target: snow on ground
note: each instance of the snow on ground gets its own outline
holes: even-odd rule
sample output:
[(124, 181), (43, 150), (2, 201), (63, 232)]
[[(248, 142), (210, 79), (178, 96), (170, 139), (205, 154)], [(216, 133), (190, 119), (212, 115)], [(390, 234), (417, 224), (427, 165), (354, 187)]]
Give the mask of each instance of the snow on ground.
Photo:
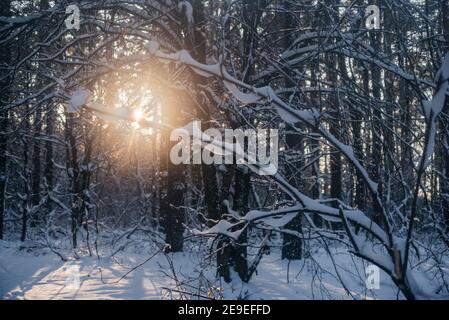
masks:
[[(135, 254), (127, 254), (124, 258), (106, 259), (98, 259), (94, 257), (82, 257), (77, 260), (62, 262), (60, 258), (52, 253), (44, 252), (36, 256), (32, 254), (17, 251), (10, 248), (1, 252), (0, 263), (0, 296), (4, 299), (159, 299), (163, 298), (162, 287), (171, 285), (170, 280), (160, 272), (160, 268), (156, 263), (162, 261), (163, 256), (135, 270), (118, 283), (114, 283), (131, 268), (145, 260), (147, 256)], [(79, 269), (79, 289), (76, 284), (78, 280), (72, 274)]]
[[(49, 251), (41, 249), (28, 252), (19, 249), (18, 244), (0, 241), (0, 298), (5, 299), (167, 299), (180, 297), (176, 295), (171, 296), (165, 288), (176, 288), (175, 283), (170, 277), (170, 266), (166, 257), (161, 253), (117, 282), (127, 272), (151, 256), (154, 252), (135, 252), (128, 250), (118, 253), (112, 258), (83, 257), (64, 262), (57, 256)], [(216, 283), (210, 284), (212, 295), (216, 297), (223, 295), (224, 299), (242, 298), (254, 300), (263, 299), (398, 299), (398, 293), (388, 276), (381, 272), (379, 290), (366, 290), (364, 280), (365, 265), (343, 251), (334, 255), (334, 260), (338, 266), (338, 273), (350, 292), (349, 295), (339, 281), (332, 262), (324, 252), (318, 251), (308, 258), (290, 263), (280, 259), (279, 254), (275, 252), (263, 258), (258, 270), (249, 284), (242, 284), (239, 280), (229, 284)], [(178, 278), (187, 285), (176, 289), (192, 292), (198, 284), (199, 273), (209, 280), (214, 278), (214, 268), (205, 269), (200, 256), (194, 253), (179, 253), (170, 255)], [(74, 270), (79, 270), (79, 289), (76, 277), (70, 277)], [(313, 261), (319, 262), (320, 268)]]
[[(286, 260), (281, 260), (279, 255), (268, 256), (263, 259), (258, 273), (249, 284), (246, 284), (242, 290), (244, 293), (247, 289), (246, 299), (353, 299), (397, 299), (397, 290), (387, 275), (381, 272), (380, 277), (380, 290), (366, 290), (364, 271), (363, 266), (358, 259), (357, 269), (354, 267), (352, 258), (346, 253), (340, 254), (334, 258), (339, 266), (338, 269), (340, 276), (351, 293), (348, 294), (337, 278), (332, 262), (324, 252), (318, 252), (314, 256), (304, 260), (291, 262), (290, 266)], [(313, 263), (312, 258), (322, 267), (317, 269), (317, 265)], [(287, 280), (287, 270), (289, 271)]]

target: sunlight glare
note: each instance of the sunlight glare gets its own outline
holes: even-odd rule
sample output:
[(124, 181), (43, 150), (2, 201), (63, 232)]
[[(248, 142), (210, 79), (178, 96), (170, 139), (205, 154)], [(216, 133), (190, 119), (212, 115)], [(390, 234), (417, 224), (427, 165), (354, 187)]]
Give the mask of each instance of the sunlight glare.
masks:
[(143, 114), (142, 110), (138, 109), (134, 111), (134, 118), (136, 122), (138, 122), (143, 118)]

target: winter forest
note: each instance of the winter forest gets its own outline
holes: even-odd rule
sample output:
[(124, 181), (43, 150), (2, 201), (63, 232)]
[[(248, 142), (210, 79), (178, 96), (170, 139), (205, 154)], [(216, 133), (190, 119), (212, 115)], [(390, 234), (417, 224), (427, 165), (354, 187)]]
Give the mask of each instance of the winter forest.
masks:
[[(0, 299), (246, 299), (449, 299), (449, 0), (104, 0), (92, 1), (0, 0)], [(265, 170), (267, 154), (276, 155), (276, 170)], [(243, 140), (219, 138), (230, 132), (243, 134)], [(188, 143), (179, 148), (180, 136), (172, 133), (181, 128)], [(253, 155), (256, 145), (251, 132), (258, 132), (257, 148), (264, 154)], [(187, 161), (172, 161), (181, 152), (187, 152)], [(193, 122), (201, 125), (196, 132), (184, 128)], [(258, 135), (262, 132), (276, 132), (276, 136)]]

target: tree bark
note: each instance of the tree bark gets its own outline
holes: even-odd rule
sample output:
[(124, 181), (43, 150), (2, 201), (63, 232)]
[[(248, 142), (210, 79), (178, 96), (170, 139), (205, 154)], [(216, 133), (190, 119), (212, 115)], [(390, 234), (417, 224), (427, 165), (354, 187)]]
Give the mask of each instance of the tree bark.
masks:
[[(304, 166), (304, 149), (302, 135), (294, 129), (291, 125), (286, 125), (286, 154), (297, 159), (292, 159), (292, 163), (286, 163), (286, 175), (289, 179), (290, 184), (296, 188), (301, 189), (301, 179), (304, 172), (299, 172), (299, 178), (296, 171)], [(284, 232), (283, 237), (283, 243), (281, 255), (282, 259), (295, 260), (301, 259), (302, 255), (302, 240), (297, 236), (295, 236)], [(283, 50), (288, 50), (293, 40), (289, 29), (294, 25), (290, 15), (291, 5), (288, 1), (284, 3), (283, 25), (284, 33)], [(290, 222), (285, 225), (285, 229), (291, 230), (301, 233), (302, 229), (302, 213), (298, 213)], [(296, 83), (287, 78), (285, 78), (285, 87), (292, 87), (296, 86)], [(300, 126), (300, 124), (298, 123), (294, 125)]]
[[(10, 81), (11, 82), (10, 77), (5, 76), (11, 71), (7, 68), (4, 68), (0, 74), (1, 79), (0, 86), (1, 99), (0, 100), (0, 239), (4, 239), (4, 228), (5, 206), (6, 197), (5, 196), (8, 178), (7, 177), (7, 161), (8, 139), (7, 133), (8, 129), (8, 110), (4, 109), (6, 105), (1, 101), (8, 101)], [(9, 47), (0, 49), (0, 66), (9, 66), (11, 58), (11, 53)], [(5, 0), (0, 7), (0, 16), (11, 17), (11, 5), (10, 0)]]

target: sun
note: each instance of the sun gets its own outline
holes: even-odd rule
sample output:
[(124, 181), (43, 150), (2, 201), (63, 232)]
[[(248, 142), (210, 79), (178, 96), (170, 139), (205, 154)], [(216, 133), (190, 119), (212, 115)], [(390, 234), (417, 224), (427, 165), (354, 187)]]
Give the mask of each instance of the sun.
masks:
[(134, 119), (137, 123), (138, 122), (141, 120), (142, 120), (143, 116), (143, 114), (142, 110), (138, 109), (137, 109), (135, 110), (134, 111)]

